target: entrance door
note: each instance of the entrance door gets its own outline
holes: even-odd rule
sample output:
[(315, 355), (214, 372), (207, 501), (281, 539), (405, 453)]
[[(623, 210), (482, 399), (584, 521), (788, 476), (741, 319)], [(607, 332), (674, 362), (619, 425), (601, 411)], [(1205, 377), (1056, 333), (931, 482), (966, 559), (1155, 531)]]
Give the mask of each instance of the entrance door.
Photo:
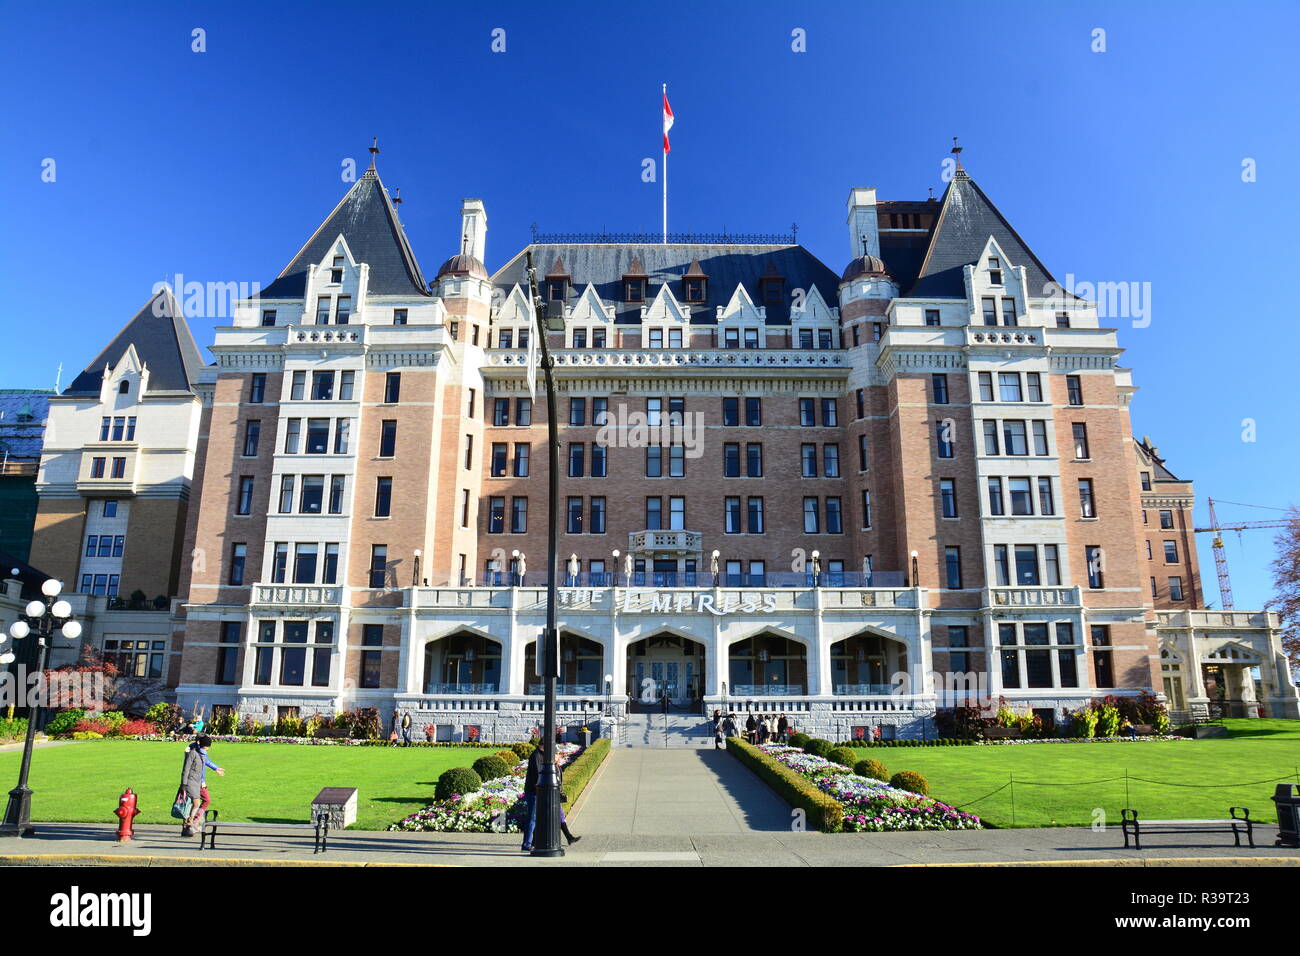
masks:
[(666, 636), (661, 638), (653, 638), (629, 648), (629, 667), (630, 685), (628, 692), (638, 711), (660, 710), (666, 697), (671, 708), (679, 709), (692, 705), (701, 697), (703, 659), (699, 653), (690, 653), (697, 645), (680, 638)]

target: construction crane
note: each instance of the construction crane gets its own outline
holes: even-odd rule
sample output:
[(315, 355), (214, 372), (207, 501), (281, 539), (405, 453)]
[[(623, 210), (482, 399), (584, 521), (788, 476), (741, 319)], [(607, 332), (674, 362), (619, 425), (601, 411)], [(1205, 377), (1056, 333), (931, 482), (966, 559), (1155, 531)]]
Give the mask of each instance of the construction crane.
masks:
[[(1236, 522), (1225, 525), (1220, 524), (1216, 515), (1214, 499), (1207, 499), (1210, 522), (1210, 527), (1194, 528), (1194, 533), (1213, 533), (1212, 546), (1215, 562), (1222, 609), (1227, 610), (1234, 608), (1234, 602), (1225, 551), (1222, 536), (1222, 531), (1238, 531), (1261, 528), (1287, 528), (1291, 522), (1287, 520)], [(1288, 509), (1219, 500), (1218, 504), (1229, 504), (1287, 512)]]

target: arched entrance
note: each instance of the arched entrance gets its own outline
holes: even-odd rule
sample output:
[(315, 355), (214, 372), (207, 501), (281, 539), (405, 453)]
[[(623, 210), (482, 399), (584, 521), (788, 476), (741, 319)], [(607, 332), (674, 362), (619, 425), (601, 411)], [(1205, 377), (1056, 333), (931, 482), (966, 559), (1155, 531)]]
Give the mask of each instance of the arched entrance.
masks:
[(632, 712), (663, 711), (666, 699), (669, 710), (697, 710), (703, 697), (705, 673), (705, 646), (699, 642), (673, 633), (660, 633), (630, 644), (627, 649), (627, 694)]
[(832, 694), (846, 696), (863, 696), (886, 695), (894, 692), (896, 674), (908, 675), (908, 662), (906, 645), (902, 642), (874, 634), (860, 634), (832, 644), (830, 649)]
[[(604, 694), (603, 662), (604, 654), (602, 646), (596, 642), (572, 633), (562, 632), (560, 640), (560, 670), (557, 682), (557, 694), (564, 695), (593, 697)], [(543, 681), (537, 670), (537, 641), (533, 640), (527, 646), (525, 652), (525, 681), (526, 693), (530, 695), (542, 695), (544, 691)]]
[(779, 696), (801, 696), (807, 694), (808, 680), (807, 649), (803, 644), (780, 635), (760, 634), (731, 645), (729, 652), (729, 697), (736, 698)]
[(502, 645), (498, 642), (475, 633), (463, 632), (432, 641), (425, 646), (424, 659), (424, 694), (495, 694), (501, 691), (502, 661)]

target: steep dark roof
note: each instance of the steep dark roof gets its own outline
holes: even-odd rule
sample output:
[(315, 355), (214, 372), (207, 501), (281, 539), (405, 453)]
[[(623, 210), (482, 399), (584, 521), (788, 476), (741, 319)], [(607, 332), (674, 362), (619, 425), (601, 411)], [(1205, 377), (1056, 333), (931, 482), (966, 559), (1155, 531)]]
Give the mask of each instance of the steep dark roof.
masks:
[(262, 298), (301, 298), (305, 293), (308, 266), (321, 263), (339, 234), (343, 234), (355, 260), (369, 264), (369, 293), (380, 295), (431, 295), (399, 220), (376, 171), (372, 167), (358, 180), (302, 248), (274, 281), (260, 293)]
[[(962, 298), (966, 296), (963, 272), (964, 266), (977, 262), (990, 236), (994, 238), (1012, 265), (1025, 267), (1031, 295), (1044, 295), (1048, 284), (1054, 282), (1051, 275), (979, 187), (963, 170), (959, 169), (950, 182), (940, 204), (941, 210), (930, 232), (928, 246), (915, 283), (906, 294), (907, 298), (929, 297)], [(895, 264), (882, 247), (882, 254), (891, 267)]]
[(665, 281), (680, 303), (683, 297), (681, 279), (695, 261), (707, 280), (707, 302), (688, 305), (694, 324), (716, 323), (716, 308), (728, 304), (737, 286), (742, 284), (756, 305), (763, 305), (758, 282), (771, 264), (784, 279), (782, 304), (766, 304), (769, 324), (789, 324), (789, 300), (795, 289), (817, 288), (829, 307), (837, 307), (839, 276), (800, 245), (690, 244), (577, 244), (533, 244), (518, 254), (492, 276), (494, 284), (508, 292), (514, 283), (527, 288), (525, 253), (530, 249), (539, 275), (559, 258), (571, 279), (570, 300), (575, 300), (590, 282), (601, 299), (616, 306), (617, 323), (639, 323), (641, 304), (623, 303), (623, 276), (639, 273), (649, 276), (646, 303), (652, 302)]
[(191, 390), (205, 364), (181, 310), (169, 287), (163, 286), (121, 330), (88, 366), (72, 382), (63, 394), (99, 394), (105, 367), (115, 368), (129, 346), (134, 346), (140, 361), (149, 369), (148, 392)]
[(1158, 455), (1158, 449), (1151, 445), (1148, 436), (1142, 439), (1132, 438), (1139, 451), (1140, 456), (1146, 464), (1153, 468), (1153, 480), (1181, 482), (1182, 480), (1169, 471), (1165, 464), (1165, 460)]

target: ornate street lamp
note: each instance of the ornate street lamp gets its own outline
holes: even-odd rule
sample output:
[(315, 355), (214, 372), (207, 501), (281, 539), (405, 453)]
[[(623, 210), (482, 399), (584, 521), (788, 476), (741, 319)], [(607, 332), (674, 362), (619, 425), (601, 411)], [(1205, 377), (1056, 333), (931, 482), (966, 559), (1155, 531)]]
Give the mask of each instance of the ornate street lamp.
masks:
[[(42, 586), (43, 600), (33, 600), (25, 607), (25, 615), (9, 626), (9, 635), (16, 640), (25, 639), (34, 632), (37, 636), (39, 649), (37, 671), (41, 676), (37, 694), (48, 694), (48, 688), (44, 675), (47, 662), (49, 643), (58, 622), (62, 636), (70, 640), (77, 640), (82, 635), (82, 625), (72, 618), (71, 604), (59, 597), (62, 586), (61, 582), (50, 578)], [(18, 785), (9, 794), (9, 800), (4, 819), (0, 826), (0, 836), (30, 836), (34, 831), (30, 824), (30, 806), (32, 791), (27, 785), (36, 730), (41, 710), (38, 696), (36, 704), (29, 708), (27, 729)], [(5, 663), (12, 661), (14, 655), (8, 652), (0, 660)]]

